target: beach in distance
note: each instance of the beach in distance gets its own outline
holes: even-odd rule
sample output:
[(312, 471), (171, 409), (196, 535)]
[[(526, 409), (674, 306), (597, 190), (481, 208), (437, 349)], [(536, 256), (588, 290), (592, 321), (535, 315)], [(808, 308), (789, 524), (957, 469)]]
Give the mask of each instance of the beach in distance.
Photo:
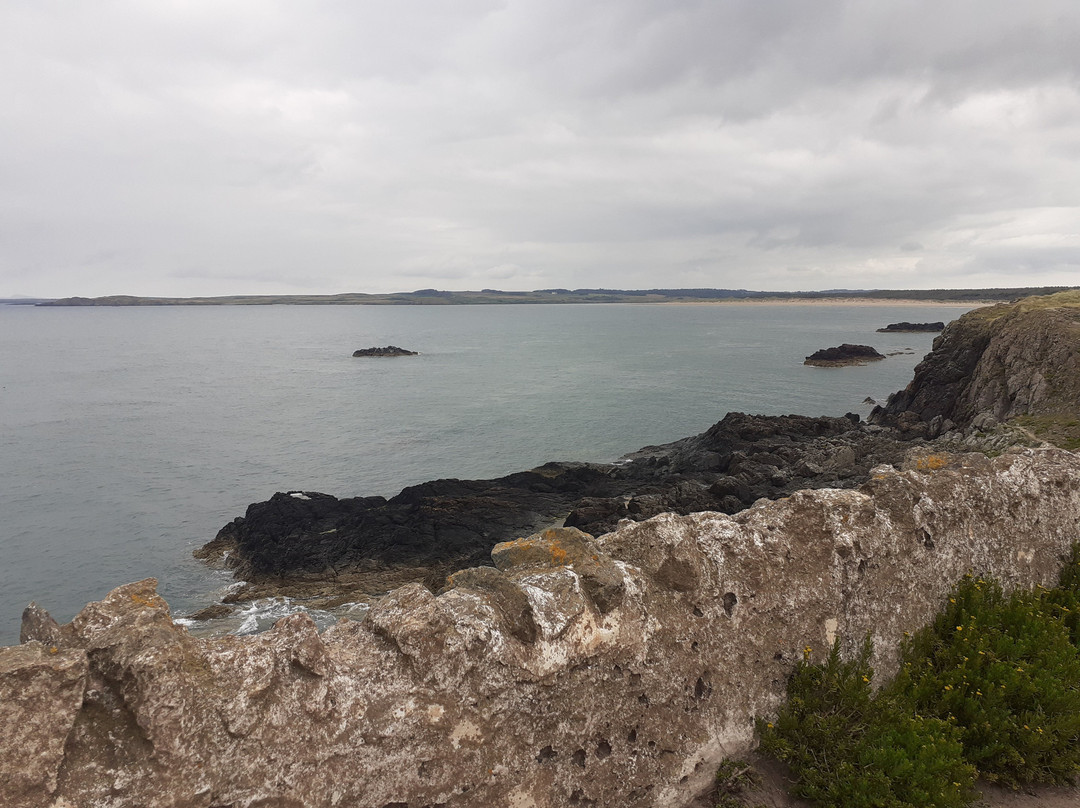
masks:
[[(216, 601), (232, 580), (192, 559), (190, 554), (248, 506), (279, 491), (321, 491), (341, 496), (396, 494), (402, 487), (441, 477), (490, 478), (558, 459), (610, 462), (647, 444), (666, 442), (703, 431), (730, 411), (832, 415), (869, 412), (866, 397), (880, 400), (909, 383), (914, 366), (931, 347), (934, 334), (875, 333), (890, 322), (952, 320), (972, 307), (857, 300), (773, 301), (730, 305), (611, 305), (78, 307), (0, 306), (0, 403), (6, 428), (0, 436), (0, 476), (5, 488), (2, 535), (5, 563), (0, 574), (0, 643), (17, 643), (20, 612), (33, 599), (63, 621), (118, 584), (153, 575), (178, 614)], [(888, 357), (870, 366), (833, 369), (804, 367), (803, 358), (818, 349), (844, 343), (868, 343)], [(359, 348), (390, 343), (421, 353), (403, 360), (364, 361), (351, 356)]]
[(470, 305), (542, 305), (640, 303), (818, 303), (828, 305), (860, 304), (901, 305), (976, 305), (1011, 301), (1026, 296), (1052, 294), (1072, 287), (1059, 286), (973, 289), (875, 290), (842, 289), (810, 292), (806, 291), (771, 292), (740, 289), (655, 289), (633, 290), (609, 289), (547, 289), (528, 291), (504, 291), (493, 289), (474, 291), (447, 291), (431, 289), (391, 293), (344, 293), (328, 295), (246, 295), (191, 297), (146, 297), (130, 295), (113, 295), (93, 298), (73, 297), (33, 302), (42, 307), (131, 307), (154, 306), (291, 305), (447, 306)]

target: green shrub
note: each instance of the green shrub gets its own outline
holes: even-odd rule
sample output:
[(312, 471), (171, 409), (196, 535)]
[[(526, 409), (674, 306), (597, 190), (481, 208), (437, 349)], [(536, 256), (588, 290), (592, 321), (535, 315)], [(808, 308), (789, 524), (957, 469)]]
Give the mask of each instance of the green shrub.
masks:
[(1073, 546), (1062, 570), (1057, 588), (1045, 592), (1045, 599), (1055, 616), (1064, 623), (1069, 631), (1071, 640), (1075, 646), (1080, 647), (1080, 543)]
[(788, 700), (773, 724), (759, 721), (762, 750), (790, 763), (798, 782), (796, 794), (825, 805), (839, 805), (852, 808), (904, 808), (908, 806), (965, 806), (973, 800), (974, 769), (963, 761), (957, 730), (944, 721), (918, 716), (891, 692), (871, 693), (872, 671), (869, 664), (872, 647), (869, 636), (857, 658), (849, 662), (840, 661), (838, 641), (823, 665), (810, 664), (808, 652), (789, 680)]
[(903, 669), (891, 689), (913, 700), (918, 712), (951, 722), (960, 728), (965, 757), (985, 778), (1015, 785), (1032, 782), (1067, 782), (1080, 768), (1080, 654), (1060, 616), (1073, 607), (1055, 601), (1068, 599), (1043, 589), (1005, 596), (997, 583), (968, 576), (962, 581), (937, 619), (905, 645)]

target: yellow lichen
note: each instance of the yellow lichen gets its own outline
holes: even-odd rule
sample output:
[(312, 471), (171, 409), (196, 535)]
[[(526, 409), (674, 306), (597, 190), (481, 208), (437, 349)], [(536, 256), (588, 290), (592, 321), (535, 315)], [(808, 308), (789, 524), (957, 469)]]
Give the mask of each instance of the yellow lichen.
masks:
[(916, 459), (916, 469), (920, 471), (934, 471), (946, 467), (950, 461), (950, 456), (946, 454), (930, 454)]
[(561, 546), (560, 542), (556, 541), (552, 541), (549, 547), (550, 554), (554, 563), (560, 565), (566, 565), (569, 559), (569, 555), (566, 549)]

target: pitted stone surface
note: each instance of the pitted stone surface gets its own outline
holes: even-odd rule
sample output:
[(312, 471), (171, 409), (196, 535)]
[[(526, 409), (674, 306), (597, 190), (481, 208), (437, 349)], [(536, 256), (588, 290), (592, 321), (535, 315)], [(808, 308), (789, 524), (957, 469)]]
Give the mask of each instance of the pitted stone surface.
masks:
[(753, 719), (777, 708), (790, 670), (806, 646), (823, 655), (834, 636), (849, 653), (872, 631), (881, 676), (896, 670), (900, 638), (933, 618), (955, 581), (969, 570), (998, 577), (1008, 587), (1055, 583), (1063, 555), (1080, 534), (1080, 457), (1060, 449), (1026, 449), (994, 458), (924, 454), (897, 468), (881, 466), (860, 490), (806, 490), (735, 514), (661, 515), (593, 539), (577, 532), (541, 534), (496, 550), (496, 568), (458, 573), (439, 596), (414, 583), (381, 597), (362, 622), (342, 621), (319, 635), (308, 617), (290, 616), (262, 635), (197, 639), (173, 623), (151, 580), (119, 588), (60, 628), (56, 647), (32, 641), (0, 652), (0, 805), (132, 808), (136, 806), (305, 806), (485, 808), (511, 805), (556, 808), (577, 804), (678, 808), (709, 787), (717, 762), (752, 745)]

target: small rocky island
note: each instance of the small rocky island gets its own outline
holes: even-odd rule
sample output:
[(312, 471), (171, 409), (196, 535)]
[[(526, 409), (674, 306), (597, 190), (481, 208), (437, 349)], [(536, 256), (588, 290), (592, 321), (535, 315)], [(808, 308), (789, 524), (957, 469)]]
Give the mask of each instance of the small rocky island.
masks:
[(880, 333), (935, 333), (943, 331), (946, 324), (941, 321), (925, 323), (911, 323), (906, 321), (897, 323), (890, 324), (883, 328), (876, 329)]
[(871, 346), (850, 344), (846, 343), (836, 347), (822, 349), (805, 358), (804, 364), (819, 367), (835, 367), (855, 365), (860, 365), (872, 361), (882, 360), (886, 357)]
[(356, 350), (353, 354), (353, 357), (389, 357), (412, 356), (420, 355), (417, 352), (408, 350), (392, 345), (384, 347), (375, 347)]

